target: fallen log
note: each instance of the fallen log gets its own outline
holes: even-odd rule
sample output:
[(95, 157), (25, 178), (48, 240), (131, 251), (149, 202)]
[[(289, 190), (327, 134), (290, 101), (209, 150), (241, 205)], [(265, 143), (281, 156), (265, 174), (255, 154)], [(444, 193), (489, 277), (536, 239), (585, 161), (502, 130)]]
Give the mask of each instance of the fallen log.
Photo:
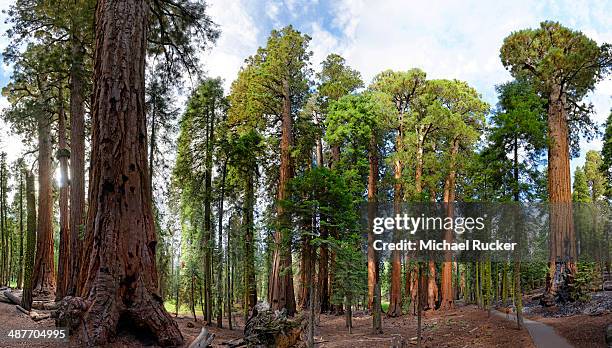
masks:
[(2, 294), (0, 294), (0, 302), (11, 304), (13, 304), (13, 302), (11, 301)]
[[(33, 301), (31, 306), (35, 309), (42, 310), (55, 310), (59, 309), (61, 302), (45, 301)], [(0, 302), (13, 303), (11, 304), (20, 305), (21, 303), (21, 298), (9, 291), (4, 291), (3, 296), (0, 296)], [(3, 299), (6, 298), (6, 301)]]
[(10, 291), (9, 292), (8, 290), (3, 292), (4, 296), (8, 299), (14, 304), (17, 305), (21, 305), (21, 299), (15, 295)]
[(55, 310), (59, 309), (61, 302), (55, 302), (37, 301), (33, 301), (32, 306), (32, 308), (40, 310)]
[(207, 328), (206, 327), (202, 327), (202, 329), (200, 333), (196, 338), (188, 347), (189, 348), (206, 348), (211, 346), (211, 344), (215, 337), (215, 334), (213, 334), (209, 333)]
[(221, 345), (226, 345), (231, 348), (235, 348), (245, 346), (247, 344), (244, 338), (238, 338), (228, 341), (222, 342)]
[(251, 316), (245, 324), (244, 335), (244, 339), (247, 346), (258, 346), (284, 348), (293, 347), (300, 339), (303, 329), (301, 321), (288, 319), (284, 309), (280, 311), (265, 310), (259, 311), (255, 308)]

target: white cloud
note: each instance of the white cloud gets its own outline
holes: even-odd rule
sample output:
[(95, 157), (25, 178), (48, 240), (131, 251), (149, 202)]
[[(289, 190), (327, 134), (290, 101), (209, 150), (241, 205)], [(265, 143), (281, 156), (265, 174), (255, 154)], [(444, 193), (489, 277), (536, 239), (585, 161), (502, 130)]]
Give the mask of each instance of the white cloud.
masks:
[(259, 30), (253, 19), (246, 9), (248, 7), (240, 0), (232, 1), (216, 0), (208, 1), (209, 7), (208, 11), (211, 18), (221, 27), (221, 35), (216, 45), (209, 51), (203, 54), (202, 59), (209, 76), (213, 77), (220, 76), (225, 80), (224, 86), (227, 92), (232, 82), (236, 77), (238, 72), (244, 61), (244, 59), (255, 52), (258, 46)]

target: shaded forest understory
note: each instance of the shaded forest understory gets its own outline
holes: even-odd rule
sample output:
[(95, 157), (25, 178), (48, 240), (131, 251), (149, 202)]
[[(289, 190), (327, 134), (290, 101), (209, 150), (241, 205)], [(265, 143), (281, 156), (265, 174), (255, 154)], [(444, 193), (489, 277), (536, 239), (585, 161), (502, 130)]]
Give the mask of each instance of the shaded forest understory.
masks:
[[(451, 77), (432, 79), (423, 69), (382, 70), (368, 81), (341, 56), (332, 52), (320, 62), (313, 62), (312, 38), (291, 25), (272, 30), (264, 44), (247, 58), (227, 89), (222, 79), (208, 76), (200, 58), (223, 34), (201, 0), (90, 0), (60, 1), (17, 0), (6, 13), (10, 43), (2, 55), (13, 74), (2, 92), (9, 102), (0, 117), (11, 127), (11, 140), (22, 139), (24, 151), (0, 155), (0, 289), (0, 332), (0, 346), (64, 346), (68, 343), (9, 341), (12, 328), (68, 328), (72, 346), (215, 346), (398, 347), (535, 346), (548, 339), (581, 347), (603, 346), (612, 342), (611, 295), (612, 114), (598, 125), (589, 96), (612, 69), (612, 47), (553, 20), (509, 33), (499, 48), (499, 58), (513, 79), (496, 86), (497, 102), (491, 106), (471, 84)], [(446, 218), (462, 224), (435, 228), (444, 242), (464, 241), (472, 231), (465, 213), (483, 204), (500, 204), (484, 226), (483, 241), (494, 242), (503, 229), (514, 231), (503, 240), (516, 242), (521, 250), (503, 254), (487, 251), (434, 258), (425, 251), (377, 250), (380, 214), (401, 215), (405, 206), (433, 206)], [(584, 153), (584, 164), (571, 171), (570, 160), (581, 155), (580, 140), (602, 138), (602, 148)], [(400, 223), (384, 227), (388, 240), (400, 241)], [(424, 228), (414, 228), (413, 234), (428, 236)]]

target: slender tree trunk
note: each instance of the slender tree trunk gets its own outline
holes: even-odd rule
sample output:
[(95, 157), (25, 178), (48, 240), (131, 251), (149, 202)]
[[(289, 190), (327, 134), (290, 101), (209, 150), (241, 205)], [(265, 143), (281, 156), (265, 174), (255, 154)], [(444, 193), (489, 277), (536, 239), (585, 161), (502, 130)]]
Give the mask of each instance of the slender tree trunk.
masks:
[[(82, 276), (83, 284), (79, 294), (86, 304), (75, 331), (81, 344), (91, 346), (107, 344), (116, 336), (119, 324), (127, 322), (148, 334), (162, 346), (182, 345), (183, 339), (177, 325), (166, 311), (158, 291), (156, 260), (156, 239), (151, 194), (148, 183), (147, 146), (144, 90), (148, 5), (144, 0), (99, 0), (96, 9), (96, 43), (94, 65), (94, 82), (92, 108), (92, 139), (90, 187), (90, 201), (87, 226), (88, 260)], [(70, 316), (70, 311), (65, 310), (58, 315)]]
[(223, 262), (223, 248), (222, 244), (223, 224), (225, 185), (227, 170), (227, 160), (224, 160), (222, 167), (221, 183), (218, 213), (218, 247), (219, 263), (217, 269), (217, 327), (222, 328), (223, 326), (223, 298), (222, 294), (223, 284), (222, 278)]
[(68, 174), (68, 149), (66, 137), (66, 116), (64, 110), (63, 89), (60, 87), (58, 92), (59, 106), (59, 112), (58, 133), (59, 143), (58, 156), (60, 164), (60, 182), (59, 180), (60, 198), (59, 204), (60, 212), (60, 238), (57, 281), (56, 300), (60, 300), (67, 295), (67, 291), (69, 274), (69, 263), (72, 256), (69, 248), (70, 241), (68, 201), (69, 199)]
[(23, 252), (24, 240), (24, 209), (23, 205), (24, 197), (24, 190), (25, 190), (23, 177), (24, 171), (20, 164), (19, 171), (19, 229), (20, 233), (19, 250), (19, 266), (18, 273), (17, 288), (20, 289), (23, 287), (24, 267), (24, 256)]
[(554, 85), (549, 98), (548, 121), (549, 138), (551, 139), (548, 150), (548, 188), (550, 205), (549, 270), (546, 280), (545, 292), (541, 302), (547, 306), (554, 305), (558, 296), (567, 297), (566, 290), (559, 295), (558, 291), (572, 282), (576, 271), (576, 247), (573, 221), (568, 132), (566, 104), (566, 94), (560, 85)]
[[(391, 279), (390, 300), (388, 312), (388, 316), (395, 317), (402, 315), (401, 277), (401, 252), (397, 250), (393, 250), (391, 253)], [(402, 174), (403, 164), (399, 158), (404, 149), (403, 144), (403, 112), (399, 112), (399, 123), (398, 132), (396, 140), (396, 157), (394, 160), (394, 214), (399, 215), (401, 211), (402, 191)], [(394, 230), (393, 236), (395, 242), (400, 239), (400, 230)]]
[[(291, 246), (291, 240), (288, 229), (290, 222), (284, 208), (281, 204), (277, 203), (277, 216), (280, 227), (275, 233), (274, 240), (273, 258), (268, 293), (269, 302), (274, 310), (278, 310), (285, 308), (290, 316), (295, 314), (296, 308), (293, 285)], [(281, 157), (279, 181), (277, 197), (277, 202), (284, 201), (287, 197), (286, 187), (288, 182), (293, 176), (293, 168), (291, 156), (291, 149), (293, 145), (293, 123), (291, 109), (290, 89), (289, 82), (285, 80), (283, 83), (283, 89), (284, 93), (282, 114), (280, 147)]]
[(368, 247), (367, 252), (368, 274), (368, 308), (370, 311), (379, 310), (374, 308), (374, 300), (375, 288), (379, 278), (377, 253), (373, 246), (374, 245), (375, 237), (373, 232), (374, 220), (377, 214), (377, 184), (379, 167), (378, 160), (378, 150), (375, 139), (373, 136), (370, 141), (369, 152), (368, 197)]
[(215, 101), (213, 100), (210, 107), (207, 112), (208, 112), (206, 147), (204, 195), (204, 273), (205, 284), (204, 293), (205, 291), (206, 312), (204, 317), (207, 324), (210, 324), (212, 320), (212, 265), (213, 248), (212, 211), (212, 184), (213, 154), (214, 134), (216, 119), (216, 110)]
[(226, 262), (226, 296), (228, 324), (229, 329), (233, 330), (232, 318), (232, 314), (233, 306), (231, 292), (231, 269), (230, 265), (232, 260), (231, 259), (231, 251), (230, 247), (231, 237), (230, 238), (231, 232), (231, 215), (229, 220), (228, 225), (226, 250), (227, 259)]
[(5, 227), (5, 221), (4, 217), (5, 211), (5, 185), (6, 187), (5, 179), (6, 153), (0, 153), (0, 285), (8, 285), (9, 281), (7, 279), (7, 271), (8, 255), (9, 257), (7, 238), (8, 232)]
[(67, 294), (73, 296), (77, 294), (78, 284), (83, 258), (87, 259), (82, 253), (82, 235), (84, 231), (85, 203), (85, 151), (84, 98), (84, 91), (83, 50), (75, 32), (77, 28), (73, 22), (71, 38), (71, 51), (72, 61), (70, 69), (70, 141), (70, 219), (69, 223), (71, 256), (68, 271), (69, 277), (67, 289)]
[[(257, 303), (257, 289), (255, 271), (255, 256), (254, 223), (255, 191), (255, 169), (250, 167), (246, 176), (245, 191), (245, 198), (244, 202), (245, 206), (244, 225), (245, 236), (244, 240), (245, 250), (244, 266), (245, 298), (244, 304), (245, 308), (245, 315), (254, 308)], [(228, 235), (228, 246), (229, 244), (229, 233)]]
[(315, 258), (315, 255), (313, 255), (313, 248), (311, 244), (312, 236), (304, 234), (301, 238), (302, 238), (301, 258), (300, 275), (300, 284), (299, 305), (301, 309), (305, 309), (309, 308), (310, 302), (311, 283), (313, 282), (311, 266), (312, 261), (310, 260)]
[[(401, 282), (401, 253), (397, 250), (393, 250), (391, 253), (391, 278), (390, 301), (387, 315), (391, 317), (396, 317), (402, 314)], [(401, 213), (402, 187), (401, 181), (402, 166), (401, 162), (396, 159), (394, 165), (395, 172), (394, 175), (395, 182), (394, 189), (394, 212), (396, 215)], [(394, 240), (399, 241), (399, 230), (394, 230)]]
[(180, 266), (181, 254), (180, 245), (178, 248), (179, 250), (177, 258), (178, 265), (177, 263), (176, 278), (175, 301), (175, 317), (177, 317), (179, 312), (180, 302), (180, 296), (179, 298), (180, 292), (180, 272), (181, 268)]
[[(318, 264), (318, 275), (317, 279), (318, 283), (317, 290), (317, 297), (318, 303), (320, 307), (319, 309), (321, 313), (325, 313), (330, 310), (329, 291), (328, 285), (329, 269), (329, 250), (328, 245), (324, 244), (320, 246), (320, 250)], [(322, 240), (327, 240), (329, 235), (326, 226), (321, 226), (320, 231), (321, 231), (320, 236)]]
[(21, 306), (27, 310), (31, 310), (32, 298), (33, 272), (35, 252), (36, 242), (36, 202), (34, 180), (34, 176), (30, 171), (26, 171), (26, 195), (27, 217), (27, 224), (26, 251), (24, 267), (24, 282)]
[(40, 116), (38, 122), (39, 155), (38, 156), (39, 170), (38, 185), (39, 190), (38, 205), (37, 239), (36, 256), (33, 275), (33, 292), (34, 296), (48, 297), (53, 298), (55, 294), (55, 276), (53, 240), (53, 201), (51, 180), (52, 176), (51, 170), (52, 166), (51, 141), (51, 128), (50, 121), (47, 117)]
[[(197, 318), (195, 308), (195, 301), (196, 303), (195, 294), (195, 273), (193, 269), (191, 271), (190, 293), (190, 307), (194, 321), (195, 322), (197, 322)], [(201, 283), (199, 288), (200, 300), (201, 305), (202, 303), (202, 288)], [(204, 316), (204, 310), (202, 307), (203, 314)]]

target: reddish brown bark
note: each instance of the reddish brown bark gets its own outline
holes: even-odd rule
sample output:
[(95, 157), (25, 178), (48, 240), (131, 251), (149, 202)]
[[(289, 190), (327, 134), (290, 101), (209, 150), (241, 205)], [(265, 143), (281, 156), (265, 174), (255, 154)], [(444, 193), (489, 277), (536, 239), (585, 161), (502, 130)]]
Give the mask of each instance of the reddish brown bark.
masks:
[[(400, 251), (393, 250), (391, 254), (391, 279), (390, 300), (388, 312), (388, 316), (393, 317), (400, 316), (402, 312), (401, 283), (401, 256)], [(394, 162), (394, 171), (395, 169), (394, 177), (395, 181), (394, 188), (394, 213), (399, 215), (401, 210), (402, 190), (401, 178), (402, 172), (402, 165), (400, 160), (396, 159)], [(395, 230), (394, 233), (394, 238), (397, 242), (399, 238), (399, 231)], [(402, 137), (401, 132), (398, 137)], [(401, 143), (399, 139), (397, 143)]]
[(68, 184), (68, 150), (66, 136), (66, 116), (64, 111), (62, 87), (60, 87), (58, 92), (59, 108), (58, 119), (58, 132), (59, 144), (58, 155), (60, 166), (60, 179), (58, 183), (60, 194), (59, 206), (60, 210), (60, 219), (59, 223), (60, 231), (60, 239), (58, 263), (57, 279), (56, 300), (60, 300), (67, 294), (69, 261), (71, 257), (69, 246), (70, 238), (68, 208), (69, 191)]
[(33, 298), (32, 293), (32, 282), (35, 251), (36, 239), (36, 202), (34, 182), (34, 176), (29, 170), (25, 170), (26, 184), (27, 228), (26, 246), (24, 264), (24, 281), (21, 306), (27, 310), (31, 309), (32, 302)]
[(375, 239), (373, 231), (374, 222), (377, 212), (377, 184), (379, 167), (378, 150), (375, 137), (372, 137), (370, 141), (369, 152), (368, 197), (368, 222), (369, 226), (368, 231), (368, 247), (367, 252), (368, 274), (368, 309), (373, 310), (374, 297), (376, 285), (379, 277), (377, 253), (373, 246)]
[(52, 175), (51, 171), (52, 165), (52, 158), (51, 131), (50, 120), (45, 117), (39, 117), (38, 124), (38, 134), (39, 148), (38, 161), (39, 165), (38, 180), (38, 186), (39, 190), (38, 203), (37, 240), (35, 263), (34, 266), (32, 287), (34, 296), (47, 297), (53, 298), (55, 295), (55, 276), (53, 240), (53, 218)]
[[(455, 187), (456, 177), (456, 158), (459, 148), (459, 139), (453, 139), (450, 151), (450, 166), (448, 174), (445, 181), (443, 200), (445, 204), (446, 213), (447, 217), (453, 218), (454, 214)], [(441, 298), (440, 309), (450, 309), (454, 308), (454, 293), (452, 285), (452, 268), (451, 251), (446, 252), (445, 260), (442, 265), (441, 280)], [(445, 230), (445, 240), (449, 243), (453, 241), (453, 230)]]
[(82, 62), (83, 52), (79, 41), (73, 31), (71, 40), (72, 52), (72, 62), (70, 70), (70, 172), (70, 217), (69, 221), (71, 258), (69, 264), (67, 294), (72, 296), (76, 295), (77, 291), (82, 256), (81, 252), (82, 246), (81, 232), (84, 231), (85, 199), (85, 145), (84, 141), (85, 135), (84, 127), (83, 67)]
[[(272, 266), (270, 277), (268, 292), (269, 301), (273, 309), (278, 310), (285, 308), (289, 316), (295, 314), (296, 308), (293, 285), (291, 245), (291, 240), (288, 235), (289, 224), (288, 217), (282, 204), (277, 204), (277, 216), (279, 224), (279, 228), (274, 235), (274, 244)], [(291, 148), (293, 144), (293, 122), (291, 110), (291, 100), (289, 82), (286, 80), (283, 81), (283, 105), (281, 121), (280, 162), (280, 168), (279, 183), (277, 197), (277, 202), (281, 202), (287, 198), (287, 192), (286, 187), (288, 182), (293, 176), (293, 168), (291, 154)]]
[(549, 262), (549, 271), (546, 281), (546, 287), (542, 302), (547, 305), (553, 305), (558, 289), (567, 282), (571, 282), (576, 272), (576, 246), (573, 220), (570, 169), (567, 114), (566, 107), (566, 95), (561, 86), (555, 85), (549, 96), (548, 121), (549, 136), (548, 161), (548, 188), (550, 205)]
[[(90, 204), (87, 222), (88, 261), (84, 266), (83, 284), (79, 294), (85, 301), (78, 298), (68, 298), (64, 301), (82, 310), (76, 325), (72, 325), (82, 345), (95, 346), (106, 344), (116, 336), (119, 330), (137, 330), (140, 335), (147, 335), (163, 346), (181, 345), (183, 340), (177, 325), (166, 311), (157, 290), (156, 243), (151, 194), (148, 182), (147, 149), (144, 92), (145, 57), (148, 9), (145, 0), (98, 0), (96, 12), (96, 40), (92, 110), (92, 145), (90, 185)], [(60, 312), (59, 322), (70, 313), (65, 310)]]
[(430, 310), (436, 310), (436, 303), (438, 300), (438, 287), (436, 281), (436, 266), (435, 262), (430, 260), (428, 264), (427, 287), (427, 308)]
[(302, 238), (302, 242), (300, 264), (300, 278), (299, 293), (298, 298), (299, 302), (298, 304), (301, 309), (307, 309), (310, 303), (310, 291), (311, 283), (313, 280), (313, 273), (311, 267), (312, 262), (314, 258), (313, 253), (312, 246), (310, 245), (311, 237), (303, 234)]

